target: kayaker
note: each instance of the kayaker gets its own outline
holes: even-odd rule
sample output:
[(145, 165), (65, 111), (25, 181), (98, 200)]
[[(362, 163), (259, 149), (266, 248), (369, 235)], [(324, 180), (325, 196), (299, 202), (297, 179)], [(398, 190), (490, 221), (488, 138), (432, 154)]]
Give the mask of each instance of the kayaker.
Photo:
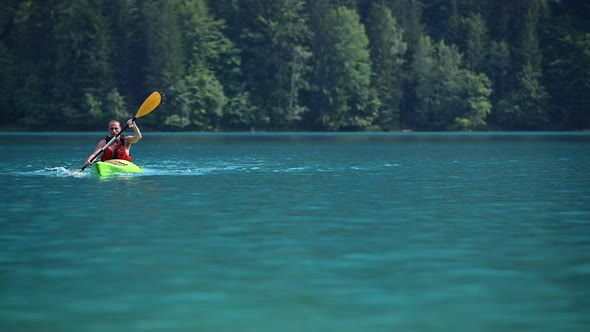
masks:
[[(132, 157), (129, 155), (131, 144), (137, 143), (142, 137), (141, 133), (138, 127), (132, 119), (127, 121), (128, 126), (133, 129), (134, 135), (126, 136), (122, 134), (105, 150), (101, 156), (101, 161), (113, 159), (122, 159), (132, 161)], [(109, 123), (109, 135), (104, 138), (99, 142), (95, 151), (89, 156), (84, 165), (86, 166), (90, 165), (93, 158), (109, 141), (121, 131), (121, 126), (119, 121), (115, 120), (111, 120)]]

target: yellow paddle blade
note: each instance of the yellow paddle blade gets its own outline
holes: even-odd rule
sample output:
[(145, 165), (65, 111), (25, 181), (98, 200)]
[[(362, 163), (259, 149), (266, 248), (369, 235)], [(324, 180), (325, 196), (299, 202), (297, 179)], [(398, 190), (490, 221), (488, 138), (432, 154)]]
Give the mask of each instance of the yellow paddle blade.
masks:
[(135, 118), (139, 118), (145, 115), (150, 113), (152, 111), (160, 104), (161, 100), (161, 96), (159, 92), (155, 91), (145, 100), (139, 109), (136, 115), (135, 114)]

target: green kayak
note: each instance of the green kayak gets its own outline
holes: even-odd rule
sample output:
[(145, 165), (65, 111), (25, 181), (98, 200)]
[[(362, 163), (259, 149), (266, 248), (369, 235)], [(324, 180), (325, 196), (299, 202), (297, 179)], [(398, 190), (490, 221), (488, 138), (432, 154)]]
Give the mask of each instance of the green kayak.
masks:
[(96, 175), (102, 177), (108, 176), (119, 173), (143, 173), (143, 168), (129, 161), (120, 159), (111, 159), (113, 160), (101, 161), (92, 164), (91, 174)]

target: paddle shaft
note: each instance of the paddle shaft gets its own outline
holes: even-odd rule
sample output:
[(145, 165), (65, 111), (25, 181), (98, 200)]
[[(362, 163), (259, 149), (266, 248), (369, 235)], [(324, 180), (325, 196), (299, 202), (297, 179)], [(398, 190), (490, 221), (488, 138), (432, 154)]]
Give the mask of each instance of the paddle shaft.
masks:
[[(92, 164), (96, 158), (108, 148), (129, 126), (127, 123), (126, 126), (118, 133), (108, 142), (102, 147), (100, 151), (95, 154), (90, 161), (90, 163), (89, 165)], [(80, 172), (82, 172), (88, 165), (84, 165), (79, 171)], [(134, 116), (132, 120), (134, 121), (137, 119)]]

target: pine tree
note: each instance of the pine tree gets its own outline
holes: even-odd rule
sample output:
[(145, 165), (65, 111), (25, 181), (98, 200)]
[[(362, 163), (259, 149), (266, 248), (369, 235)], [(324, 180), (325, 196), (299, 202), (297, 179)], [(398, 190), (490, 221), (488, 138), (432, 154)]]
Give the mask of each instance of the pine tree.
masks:
[(541, 53), (537, 28), (540, 15), (540, 6), (537, 1), (531, 1), (531, 5), (523, 8), (524, 15), (519, 21), (519, 35), (512, 47), (511, 54), (513, 58), (513, 69), (516, 73), (509, 96), (498, 103), (498, 121), (503, 127), (513, 129), (539, 130), (545, 128), (549, 121), (548, 109), (549, 95), (542, 82)]
[(332, 8), (312, 14), (320, 16), (315, 17), (314, 31), (315, 36), (312, 49), (315, 57), (314, 72), (314, 82), (316, 86), (314, 93), (314, 103), (312, 107), (316, 112), (313, 120), (316, 129), (327, 130), (366, 130), (371, 128), (372, 123), (376, 116), (376, 109), (378, 102), (376, 93), (371, 87), (371, 65), (368, 47), (368, 40), (364, 28), (356, 11), (344, 7)]
[(377, 92), (380, 103), (378, 116), (376, 120), (376, 125), (382, 130), (388, 131), (400, 128), (399, 117), (399, 110), (401, 103), (402, 85), (401, 87), (402, 68), (407, 45), (403, 40), (403, 34), (389, 8), (379, 3), (374, 3), (371, 8), (367, 22), (367, 27), (370, 43), (371, 57), (373, 66), (372, 71), (373, 76), (372, 84)]

